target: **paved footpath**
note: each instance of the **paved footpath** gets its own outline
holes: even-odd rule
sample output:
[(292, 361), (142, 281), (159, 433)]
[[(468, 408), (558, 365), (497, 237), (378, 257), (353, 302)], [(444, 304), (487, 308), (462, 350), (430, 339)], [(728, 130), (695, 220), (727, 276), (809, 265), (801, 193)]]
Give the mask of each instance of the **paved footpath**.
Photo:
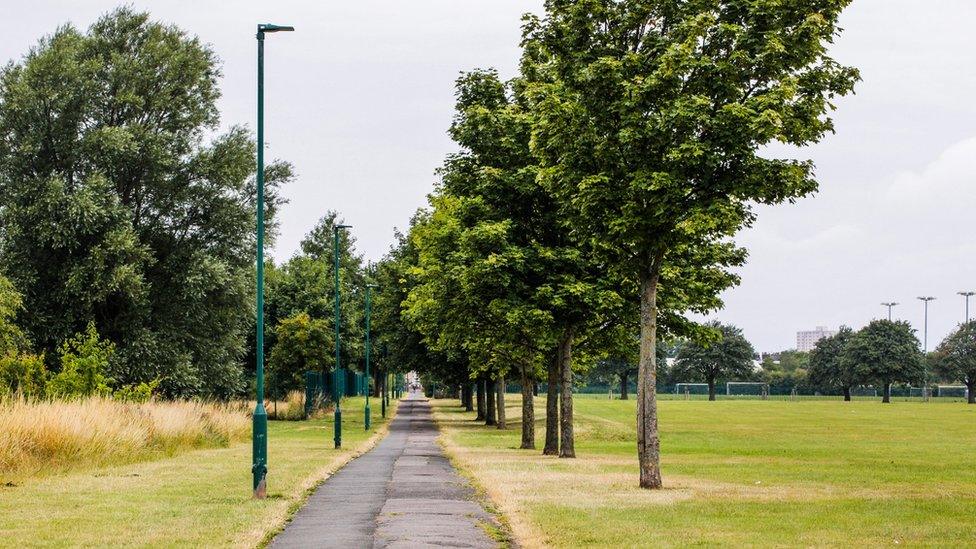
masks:
[(324, 482), (272, 543), (273, 548), (319, 548), (450, 547), (493, 548), (498, 546), (479, 524), (495, 522), (473, 498), (474, 492), (469, 483), (458, 474), (435, 441), (438, 435), (428, 401), (417, 394), (400, 402), (397, 415), (390, 425), (390, 433), (369, 452), (353, 460)]

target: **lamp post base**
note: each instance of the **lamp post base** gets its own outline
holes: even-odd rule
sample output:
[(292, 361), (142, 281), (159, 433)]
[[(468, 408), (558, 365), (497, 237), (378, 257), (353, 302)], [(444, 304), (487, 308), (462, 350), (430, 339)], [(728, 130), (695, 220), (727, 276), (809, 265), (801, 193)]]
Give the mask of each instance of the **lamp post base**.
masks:
[(341, 434), (342, 426), (341, 411), (337, 405), (335, 412), (334, 417), (334, 446), (336, 450), (341, 448), (342, 435)]
[(254, 499), (264, 499), (266, 495), (267, 453), (267, 414), (262, 402), (259, 402), (253, 414), (252, 441), (253, 445), (252, 450), (252, 471), (253, 479), (252, 486)]

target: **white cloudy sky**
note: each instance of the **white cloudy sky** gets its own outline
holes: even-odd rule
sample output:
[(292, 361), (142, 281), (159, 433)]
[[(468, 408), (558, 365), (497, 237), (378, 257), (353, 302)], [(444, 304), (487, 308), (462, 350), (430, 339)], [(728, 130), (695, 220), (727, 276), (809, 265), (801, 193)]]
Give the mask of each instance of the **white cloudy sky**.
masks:
[[(759, 222), (739, 239), (752, 253), (740, 287), (726, 294), (727, 308), (715, 316), (741, 326), (758, 349), (770, 351), (793, 347), (797, 329), (846, 324), (857, 327), (885, 313), (879, 302), (897, 300), (896, 315), (922, 328), (921, 294), (939, 297), (930, 308), (929, 348), (964, 317), (961, 289), (976, 289), (976, 246), (971, 215), (976, 207), (976, 79), (976, 3), (971, 0), (856, 0), (842, 20), (846, 31), (834, 49), (837, 59), (861, 68), (864, 79), (856, 96), (840, 101), (836, 135), (802, 153), (817, 162), (822, 192), (797, 204), (762, 210)], [(460, 70), (494, 65), (507, 77), (515, 73), (520, 14), (540, 8), (541, 0), (423, 0), (418, 2), (359, 0), (350, 2), (141, 0), (131, 3), (208, 41), (224, 62), (222, 110), (224, 122), (254, 124), (254, 27), (257, 21), (296, 25), (297, 33), (268, 37), (267, 50), (269, 155), (293, 161), (300, 178), (284, 192), (292, 201), (282, 212), (282, 232), (274, 253), (279, 260), (292, 254), (302, 236), (326, 209), (338, 209), (354, 227), (362, 252), (375, 260), (389, 247), (394, 226), (403, 227), (432, 187), (433, 171), (453, 146), (445, 134), (452, 112), (452, 82)], [(1, 0), (2, 11), (17, 22), (6, 26), (0, 46), (0, 61), (18, 58), (40, 37), (66, 21), (82, 28), (119, 3), (99, 0)]]

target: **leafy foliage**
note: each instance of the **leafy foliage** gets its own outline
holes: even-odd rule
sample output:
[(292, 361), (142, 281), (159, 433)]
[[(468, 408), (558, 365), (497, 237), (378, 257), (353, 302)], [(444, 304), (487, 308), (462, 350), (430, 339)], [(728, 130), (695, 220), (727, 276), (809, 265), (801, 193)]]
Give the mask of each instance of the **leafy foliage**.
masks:
[(690, 342), (682, 346), (679, 352), (675, 366), (676, 373), (681, 371), (688, 380), (701, 380), (708, 383), (710, 400), (715, 400), (715, 384), (717, 379), (735, 380), (750, 378), (753, 374), (753, 356), (755, 352), (752, 346), (745, 338), (739, 328), (714, 321), (706, 325), (719, 335), (716, 341), (705, 343)]
[[(174, 26), (153, 22), (148, 15), (122, 7), (102, 17), (83, 33), (67, 24), (42, 40), (21, 60), (0, 71), (0, 266), (23, 293), (26, 313), (18, 317), (29, 338), (51, 358), (62, 341), (94, 321), (100, 333), (118, 345), (110, 376), (125, 384), (161, 380), (160, 389), (169, 396), (202, 394), (227, 397), (244, 389), (240, 360), (251, 312), (254, 235), (254, 144), (247, 131), (236, 126), (204, 143), (204, 137), (218, 130), (218, 61), (210, 48)], [(272, 218), (279, 203), (276, 187), (291, 178), (290, 166), (278, 163), (268, 167), (268, 215)]]
[(934, 362), (937, 372), (950, 382), (960, 381), (966, 384), (969, 390), (969, 403), (976, 403), (976, 321), (970, 321), (961, 325), (944, 339), (937, 348), (934, 354)]
[(276, 327), (276, 340), (269, 363), (269, 372), (277, 392), (287, 392), (304, 388), (304, 375), (306, 371), (326, 371), (334, 360), (328, 350), (334, 349), (333, 332), (330, 323), (322, 319), (312, 319), (307, 313), (301, 313), (293, 317), (282, 320)]
[(845, 394), (845, 398), (849, 398), (851, 388), (860, 384), (864, 381), (859, 372), (854, 368), (852, 363), (843, 359), (847, 348), (854, 336), (852, 329), (843, 325), (838, 333), (832, 336), (819, 340), (810, 354), (809, 361), (809, 381), (815, 387), (827, 390), (842, 389)]
[(885, 400), (889, 399), (888, 390), (891, 384), (898, 382), (919, 383), (923, 380), (924, 366), (920, 343), (909, 323), (904, 321), (875, 320), (857, 332), (850, 340), (841, 359), (842, 367), (853, 371), (859, 378), (876, 382), (885, 387)]

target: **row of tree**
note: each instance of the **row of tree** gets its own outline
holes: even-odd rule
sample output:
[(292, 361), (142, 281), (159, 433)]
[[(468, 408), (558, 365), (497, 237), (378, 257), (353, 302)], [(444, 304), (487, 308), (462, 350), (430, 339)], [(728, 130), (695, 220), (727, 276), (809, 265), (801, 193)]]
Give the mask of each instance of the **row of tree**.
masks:
[(976, 322), (967, 322), (948, 335), (930, 356), (925, 356), (920, 349), (920, 344), (910, 325), (903, 321), (876, 320), (856, 332), (844, 326), (836, 335), (820, 340), (810, 354), (808, 375), (811, 383), (816, 386), (842, 391), (846, 400), (851, 400), (851, 389), (866, 384), (875, 384), (883, 387), (883, 402), (890, 402), (892, 384), (900, 382), (927, 385), (934, 379), (964, 383), (968, 390), (968, 400), (970, 404), (976, 403)]
[(386, 263), (399, 277), (402, 345), (427, 353), (418, 368), (444, 381), (517, 379), (523, 388), (523, 448), (534, 447), (531, 387), (537, 379), (548, 381), (545, 453), (574, 457), (572, 398), (574, 364), (589, 364), (596, 358), (633, 359), (638, 365), (638, 453), (641, 487), (661, 487), (655, 387), (659, 337), (687, 337), (697, 341), (718, 340), (719, 331), (690, 321), (687, 313), (707, 313), (720, 307), (719, 293), (739, 282), (731, 269), (744, 263), (747, 254), (730, 239), (754, 220), (753, 204), (776, 204), (813, 193), (817, 187), (811, 162), (773, 157), (765, 147), (773, 141), (800, 146), (818, 141), (833, 128), (829, 114), (833, 99), (851, 92), (859, 73), (832, 60), (826, 49), (838, 32), (837, 19), (850, 0), (804, 2), (547, 0), (544, 15), (524, 17), (520, 75), (503, 82), (494, 70), (476, 70), (457, 79), (456, 114), (449, 133), (461, 149), (445, 161), (428, 209), (420, 212)]

